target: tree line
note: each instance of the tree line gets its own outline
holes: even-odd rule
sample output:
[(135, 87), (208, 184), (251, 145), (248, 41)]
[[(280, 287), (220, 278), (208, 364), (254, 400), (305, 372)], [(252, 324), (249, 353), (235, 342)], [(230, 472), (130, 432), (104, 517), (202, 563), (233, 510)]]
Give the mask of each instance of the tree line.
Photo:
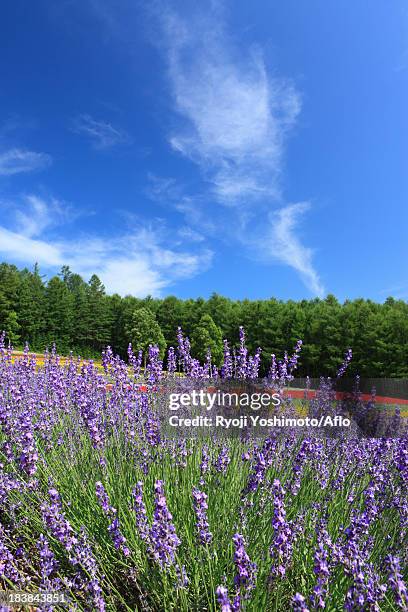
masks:
[(177, 329), (179, 325), (191, 339), (192, 355), (203, 360), (209, 346), (215, 363), (222, 362), (222, 338), (228, 338), (232, 346), (238, 346), (239, 325), (245, 326), (248, 349), (253, 353), (258, 346), (262, 347), (262, 369), (266, 371), (272, 352), (280, 359), (285, 350), (291, 351), (298, 339), (302, 339), (303, 345), (298, 376), (333, 376), (347, 348), (353, 348), (353, 359), (349, 372), (366, 377), (408, 377), (408, 302), (389, 297), (382, 304), (366, 299), (347, 300), (341, 304), (332, 294), (323, 299), (284, 301), (273, 298), (262, 300), (233, 300), (214, 293), (209, 299), (200, 298), (183, 300), (171, 295), (163, 299), (149, 296), (143, 299), (131, 296), (107, 295), (101, 280), (94, 274), (88, 282), (64, 265), (59, 274), (46, 281), (36, 265), (33, 270), (19, 268), (3, 262), (0, 266), (0, 330), (5, 330), (13, 346), (22, 346), (27, 340), (32, 350), (41, 351), (55, 342), (60, 353), (65, 354), (72, 350), (86, 358), (96, 356), (108, 345), (125, 358), (128, 344), (131, 340), (134, 349), (146, 349), (150, 343), (158, 344), (163, 355), (166, 347), (177, 347)]

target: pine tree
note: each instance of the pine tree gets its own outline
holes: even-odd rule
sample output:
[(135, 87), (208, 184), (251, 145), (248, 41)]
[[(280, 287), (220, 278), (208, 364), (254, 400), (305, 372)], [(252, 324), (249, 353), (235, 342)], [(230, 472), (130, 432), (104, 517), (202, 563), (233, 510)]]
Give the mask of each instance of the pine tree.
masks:
[(8, 299), (6, 297), (2, 289), (0, 287), (0, 333), (5, 330), (5, 324), (10, 308), (10, 303)]
[[(222, 331), (224, 338), (232, 338), (233, 333), (237, 330), (231, 328), (234, 326), (233, 319), (234, 319), (232, 310), (233, 308), (233, 304), (231, 300), (216, 293), (213, 293), (210, 298), (206, 303), (205, 308), (206, 312), (210, 315), (215, 323)], [(237, 326), (238, 326), (242, 323), (238, 321)]]
[(156, 317), (167, 343), (166, 345), (175, 347), (177, 344), (177, 328), (181, 325), (184, 318), (184, 304), (180, 299), (174, 296), (167, 296), (160, 304), (157, 310)]
[(128, 339), (132, 344), (134, 352), (141, 350), (143, 350), (145, 356), (147, 355), (149, 345), (157, 345), (160, 350), (160, 356), (163, 357), (166, 346), (166, 342), (161, 329), (153, 313), (148, 308), (138, 308), (133, 313), (131, 324), (127, 330)]
[(221, 330), (214, 322), (212, 318), (209, 314), (203, 314), (198, 325), (193, 331), (191, 338), (191, 342), (192, 354), (202, 362), (204, 362), (206, 358), (208, 350), (211, 350), (212, 362), (217, 365), (220, 365), (223, 357), (223, 339)]
[(43, 348), (45, 341), (45, 329), (46, 325), (45, 318), (45, 289), (43, 281), (40, 275), (38, 266), (36, 264), (33, 274), (25, 269), (21, 274), (21, 281), (18, 292), (17, 305), (18, 320), (20, 327), (20, 334), (23, 342), (28, 342), (32, 348)]
[(89, 348), (88, 328), (90, 316), (88, 297), (88, 286), (80, 275), (71, 272), (68, 266), (64, 266), (61, 271), (61, 275), (64, 283), (67, 287), (72, 297), (73, 309), (72, 332), (72, 341), (73, 345), (71, 348), (78, 351), (84, 355), (89, 352)]
[(111, 337), (111, 330), (112, 314), (110, 308), (110, 303), (105, 294), (105, 288), (98, 276), (94, 274), (89, 281), (87, 289), (87, 337), (89, 344), (93, 351), (100, 352), (104, 347), (110, 343)]
[(132, 318), (135, 310), (142, 307), (142, 301), (138, 298), (129, 295), (122, 298), (120, 298), (120, 303), (111, 298), (110, 302), (113, 319), (113, 324), (115, 327), (115, 332), (114, 336), (115, 340), (115, 346), (120, 354), (123, 356), (127, 356), (127, 349), (129, 342), (129, 331), (132, 327)]
[(46, 291), (46, 317), (47, 327), (46, 334), (47, 342), (50, 346), (54, 341), (61, 352), (67, 352), (71, 349), (74, 312), (73, 311), (73, 300), (68, 288), (62, 280), (58, 276), (54, 276), (48, 283)]
[(10, 307), (15, 307), (16, 302), (17, 302), (19, 286), (21, 281), (21, 274), (16, 266), (10, 264), (4, 263), (0, 263), (0, 287), (6, 299), (9, 301)]
[(4, 324), (4, 330), (6, 333), (6, 337), (14, 348), (20, 339), (19, 326), (17, 318), (17, 314), (14, 310), (10, 310), (7, 315)]

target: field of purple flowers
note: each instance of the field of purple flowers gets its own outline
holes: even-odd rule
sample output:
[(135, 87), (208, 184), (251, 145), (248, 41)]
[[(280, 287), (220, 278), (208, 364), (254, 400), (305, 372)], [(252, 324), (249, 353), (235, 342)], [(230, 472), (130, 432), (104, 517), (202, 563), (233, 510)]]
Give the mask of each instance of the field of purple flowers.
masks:
[[(408, 610), (407, 588), (408, 546), (408, 437), (316, 437), (288, 432), (258, 440), (248, 438), (166, 439), (161, 432), (157, 400), (161, 384), (177, 380), (186, 386), (211, 379), (257, 379), (261, 352), (248, 356), (243, 329), (236, 354), (224, 343), (224, 364), (219, 371), (211, 363), (211, 354), (203, 366), (189, 356), (189, 341), (179, 331), (179, 347), (169, 350), (164, 371), (156, 348), (151, 346), (145, 371), (141, 372), (142, 356), (129, 350), (128, 364), (107, 349), (103, 356), (104, 374), (91, 362), (83, 365), (73, 357), (62, 364), (55, 350), (47, 354), (40, 368), (28, 350), (15, 362), (0, 336), (0, 588), (38, 592), (63, 591), (70, 599), (70, 610), (208, 611), (352, 610)], [(268, 381), (280, 394), (294, 372), (301, 348), (300, 341), (293, 355), (271, 363)], [(332, 411), (332, 383), (325, 380), (310, 409), (323, 412)], [(352, 356), (348, 352), (337, 376), (343, 375)], [(295, 411), (290, 399), (285, 399), (284, 410)]]

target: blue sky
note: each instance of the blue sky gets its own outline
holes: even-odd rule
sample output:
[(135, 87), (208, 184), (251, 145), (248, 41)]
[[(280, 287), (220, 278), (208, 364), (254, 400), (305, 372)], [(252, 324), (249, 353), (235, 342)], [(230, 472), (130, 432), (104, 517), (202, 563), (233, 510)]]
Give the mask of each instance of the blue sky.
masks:
[(87, 279), (96, 271), (110, 293), (207, 298), (213, 291), (235, 298), (262, 298), (301, 299), (333, 293), (341, 300), (365, 296), (382, 302), (389, 294), (408, 300), (408, 6), (405, 1), (339, 2), (287, 0), (283, 2), (134, 2), (130, 0), (62, 0), (58, 2), (14, 0), (3, 4), (0, 25), (0, 260), (31, 267), (36, 261), (48, 276), (67, 263)]

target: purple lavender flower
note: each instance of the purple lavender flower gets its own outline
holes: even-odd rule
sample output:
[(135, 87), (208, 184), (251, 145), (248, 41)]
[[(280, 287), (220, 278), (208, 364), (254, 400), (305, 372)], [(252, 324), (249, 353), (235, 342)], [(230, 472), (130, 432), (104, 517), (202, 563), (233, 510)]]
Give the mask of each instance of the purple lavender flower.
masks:
[(184, 588), (188, 586), (189, 582), (185, 566), (184, 565), (180, 567), (179, 565), (176, 566), (177, 582), (177, 586), (180, 588)]
[(149, 536), (149, 527), (147, 518), (147, 514), (145, 505), (143, 501), (143, 485), (142, 481), (138, 481), (132, 492), (133, 502), (133, 506), (135, 511), (136, 519), (136, 525), (139, 535), (142, 540), (147, 541)]
[(294, 370), (296, 370), (298, 365), (299, 357), (302, 347), (302, 340), (298, 340), (295, 346), (294, 352), (288, 362), (287, 367), (287, 372), (289, 376), (290, 374), (290, 380), (294, 379), (293, 378), (293, 374)]
[(175, 564), (176, 558), (176, 551), (181, 542), (176, 533), (175, 527), (172, 521), (172, 515), (168, 509), (163, 487), (163, 481), (157, 480), (154, 485), (155, 493), (155, 506), (153, 522), (149, 533), (150, 553), (153, 559), (158, 563), (161, 568), (167, 568)]
[(173, 374), (176, 372), (177, 368), (177, 363), (175, 351), (173, 347), (172, 346), (168, 348), (167, 363), (167, 370), (169, 374)]
[(224, 346), (223, 352), (224, 356), (223, 364), (220, 372), (222, 378), (227, 379), (232, 378), (233, 372), (233, 363), (230, 352), (228, 341), (224, 340), (223, 342)]
[(109, 367), (110, 366), (112, 365), (113, 361), (113, 352), (110, 346), (107, 346), (106, 350), (102, 352), (102, 365), (106, 374), (108, 373)]
[(325, 602), (327, 595), (327, 586), (330, 574), (328, 563), (328, 555), (323, 542), (319, 540), (314, 556), (314, 572), (317, 577), (317, 583), (313, 591), (311, 598), (312, 605), (316, 608), (325, 608), (326, 604)]
[(22, 584), (22, 577), (18, 568), (18, 564), (17, 560), (13, 555), (9, 549), (5, 542), (5, 532), (4, 527), (0, 524), (0, 579), (7, 579), (12, 581), (17, 584)]
[(389, 555), (386, 560), (387, 565), (389, 573), (389, 583), (395, 595), (396, 602), (401, 610), (408, 610), (408, 595), (407, 588), (403, 580), (400, 565), (400, 561), (398, 557), (391, 555)]
[(135, 356), (132, 349), (132, 345), (133, 344), (129, 343), (127, 351), (129, 363), (133, 370), (134, 375), (136, 378), (139, 376), (142, 363), (143, 355), (143, 351), (141, 350), (138, 351), (138, 355), (136, 358)]
[(38, 453), (36, 449), (36, 445), (34, 436), (33, 419), (32, 411), (27, 407), (20, 416), (18, 430), (19, 446), (21, 449), (21, 453), (19, 459), (21, 468), (30, 476), (34, 475), (37, 470)]
[(101, 507), (105, 514), (110, 514), (112, 511), (112, 507), (111, 509), (109, 498), (103, 485), (99, 480), (95, 485), (96, 492), (96, 496)]
[(82, 529), (78, 539), (78, 543), (69, 559), (71, 564), (75, 567), (80, 567), (83, 571), (83, 576), (77, 576), (79, 580), (78, 588), (86, 593), (90, 593), (93, 608), (101, 612), (105, 612), (105, 604), (102, 590), (98, 576), (98, 566), (89, 544), (84, 530)]
[(308, 439), (304, 439), (301, 443), (298, 452), (295, 457), (293, 463), (293, 478), (290, 490), (293, 495), (297, 495), (300, 488), (302, 475), (307, 462), (314, 456), (315, 446), (314, 440)]
[(210, 543), (212, 539), (212, 535), (209, 529), (209, 525), (207, 515), (208, 506), (207, 501), (208, 498), (206, 494), (195, 487), (193, 487), (192, 496), (193, 494), (193, 505), (197, 520), (196, 526), (198, 535), (199, 541), (201, 545), (206, 545)]
[(247, 357), (248, 351), (246, 347), (245, 340), (245, 333), (244, 328), (240, 325), (239, 330), (240, 345), (238, 355), (236, 359), (236, 374), (237, 378), (247, 378)]
[(212, 356), (210, 348), (207, 348), (206, 358), (203, 369), (203, 376), (206, 378), (211, 378), (212, 372)]
[(178, 349), (178, 353), (182, 366), (184, 374), (190, 374), (192, 367), (192, 358), (190, 354), (190, 343), (188, 338), (183, 335), (182, 329), (179, 326), (177, 331)]
[(148, 354), (148, 360), (146, 368), (146, 375), (149, 383), (154, 383), (158, 381), (162, 378), (163, 367), (163, 363), (159, 357), (160, 350), (158, 346), (149, 345)]
[(114, 545), (117, 550), (121, 550), (124, 556), (130, 556), (130, 549), (125, 545), (126, 539), (120, 531), (120, 524), (117, 515), (117, 511), (110, 503), (108, 495), (102, 483), (99, 480), (96, 484), (96, 496), (103, 511), (107, 517), (111, 520), (111, 524), (109, 525), (108, 530), (111, 535)]
[(302, 348), (302, 341), (298, 339), (293, 354), (289, 359), (288, 353), (285, 351), (283, 360), (277, 362), (275, 354), (271, 354), (271, 362), (267, 378), (276, 389), (281, 389), (294, 378), (293, 373), (297, 368), (299, 359), (300, 352)]
[(41, 588), (45, 590), (52, 590), (60, 588), (60, 580), (56, 578), (52, 579), (50, 578), (54, 572), (58, 569), (58, 563), (53, 553), (50, 548), (47, 540), (43, 534), (40, 535), (36, 545), (39, 552), (40, 560)]
[(306, 605), (306, 601), (304, 597), (299, 593), (296, 593), (292, 600), (292, 608), (293, 612), (309, 612), (309, 610)]
[(260, 450), (255, 453), (255, 463), (253, 467), (252, 471), (249, 476), (247, 485), (245, 489), (245, 493), (256, 491), (263, 481), (264, 479), (267, 468), (268, 467), (263, 454)]
[(237, 572), (234, 581), (240, 596), (241, 596), (245, 599), (250, 596), (250, 592), (254, 589), (256, 582), (256, 576), (257, 568), (256, 564), (251, 561), (245, 549), (245, 542), (243, 537), (240, 533), (233, 536), (233, 541), (235, 549), (234, 560)]
[(9, 503), (9, 493), (14, 490), (18, 490), (23, 491), (27, 484), (13, 478), (4, 471), (3, 468), (4, 467), (2, 463), (0, 463), (0, 510)]
[(233, 612), (233, 609), (228, 595), (228, 591), (226, 587), (222, 586), (218, 586), (216, 590), (217, 600), (220, 606), (220, 608), (221, 612)]
[(356, 559), (368, 557), (369, 553), (370, 541), (368, 537), (370, 526), (378, 514), (378, 507), (375, 495), (380, 486), (378, 481), (371, 481), (363, 493), (365, 505), (361, 511), (356, 509), (352, 511), (350, 524), (344, 531), (344, 535), (346, 540), (342, 549), (342, 561), (346, 568), (351, 571), (354, 566), (352, 564), (356, 562)]
[(373, 570), (372, 566), (358, 556), (356, 556), (351, 563), (350, 573), (352, 578), (352, 584), (346, 595), (344, 609), (350, 612), (362, 612), (367, 609), (376, 611), (380, 611), (379, 601), (383, 596), (386, 589), (384, 585), (379, 584), (379, 579)]
[(160, 421), (157, 415), (154, 411), (149, 403), (149, 399), (148, 394), (144, 393), (138, 396), (137, 400), (139, 411), (137, 417), (137, 425), (140, 437), (145, 439), (150, 446), (155, 447), (160, 444)]
[(227, 469), (230, 462), (230, 457), (228, 447), (224, 446), (221, 450), (216, 461), (215, 466), (216, 471), (223, 474), (226, 474)]
[(268, 380), (270, 380), (273, 385), (278, 381), (279, 377), (278, 367), (277, 365), (276, 356), (275, 354), (271, 354), (271, 362), (270, 367), (268, 373)]
[(48, 492), (51, 502), (50, 504), (45, 503), (41, 506), (43, 521), (52, 534), (64, 547), (67, 551), (71, 551), (77, 544), (78, 540), (69, 522), (62, 511), (61, 499), (57, 490), (51, 487)]
[(339, 378), (343, 376), (347, 369), (352, 359), (352, 349), (350, 348), (346, 351), (343, 362), (338, 370), (337, 374), (337, 378)]
[(106, 383), (102, 380), (100, 381), (95, 374), (93, 363), (91, 363), (86, 366), (84, 365), (81, 370), (81, 378), (74, 390), (76, 405), (77, 405), (81, 416), (90, 436), (92, 444), (95, 449), (102, 449), (104, 441), (104, 433), (103, 414), (100, 409), (95, 391), (95, 386), (99, 383), (103, 384), (104, 393), (106, 393)]
[(90, 594), (92, 598), (93, 607), (100, 612), (104, 612), (105, 605), (97, 573), (98, 565), (93, 555), (84, 531), (82, 529), (80, 537), (76, 536), (69, 522), (62, 511), (61, 500), (57, 490), (52, 487), (48, 492), (51, 500), (50, 504), (44, 503), (41, 507), (44, 522), (51, 533), (64, 547), (69, 554), (69, 561), (74, 567), (78, 567), (80, 571), (77, 576), (77, 581), (80, 589)]
[(205, 480), (204, 479), (205, 474), (209, 471), (209, 459), (210, 459), (208, 451), (208, 447), (205, 445), (203, 445), (202, 450), (200, 468), (201, 477), (200, 480), (200, 486), (204, 485)]
[(114, 545), (117, 550), (121, 550), (126, 558), (130, 553), (129, 547), (125, 546), (126, 538), (122, 534), (120, 530), (120, 526), (119, 521), (116, 516), (112, 521), (112, 522), (108, 528), (109, 533), (111, 534)]
[(292, 557), (292, 548), (293, 534), (291, 525), (287, 522), (284, 501), (285, 492), (279, 480), (275, 479), (273, 483), (273, 489), (274, 501), (273, 499), (274, 513), (272, 523), (274, 531), (273, 543), (270, 549), (270, 553), (272, 560), (271, 578), (276, 577), (283, 578), (286, 574), (287, 569)]
[(261, 356), (262, 348), (258, 347), (254, 356), (254, 357), (250, 356), (248, 360), (247, 369), (247, 374), (248, 378), (253, 380), (258, 378), (261, 361)]
[(407, 488), (408, 486), (408, 439), (403, 441), (401, 440), (395, 454), (394, 462), (402, 481)]
[(176, 456), (176, 464), (178, 467), (185, 468), (187, 465), (187, 457), (188, 453), (187, 448), (186, 441), (187, 440), (183, 439), (177, 443), (175, 458)]

